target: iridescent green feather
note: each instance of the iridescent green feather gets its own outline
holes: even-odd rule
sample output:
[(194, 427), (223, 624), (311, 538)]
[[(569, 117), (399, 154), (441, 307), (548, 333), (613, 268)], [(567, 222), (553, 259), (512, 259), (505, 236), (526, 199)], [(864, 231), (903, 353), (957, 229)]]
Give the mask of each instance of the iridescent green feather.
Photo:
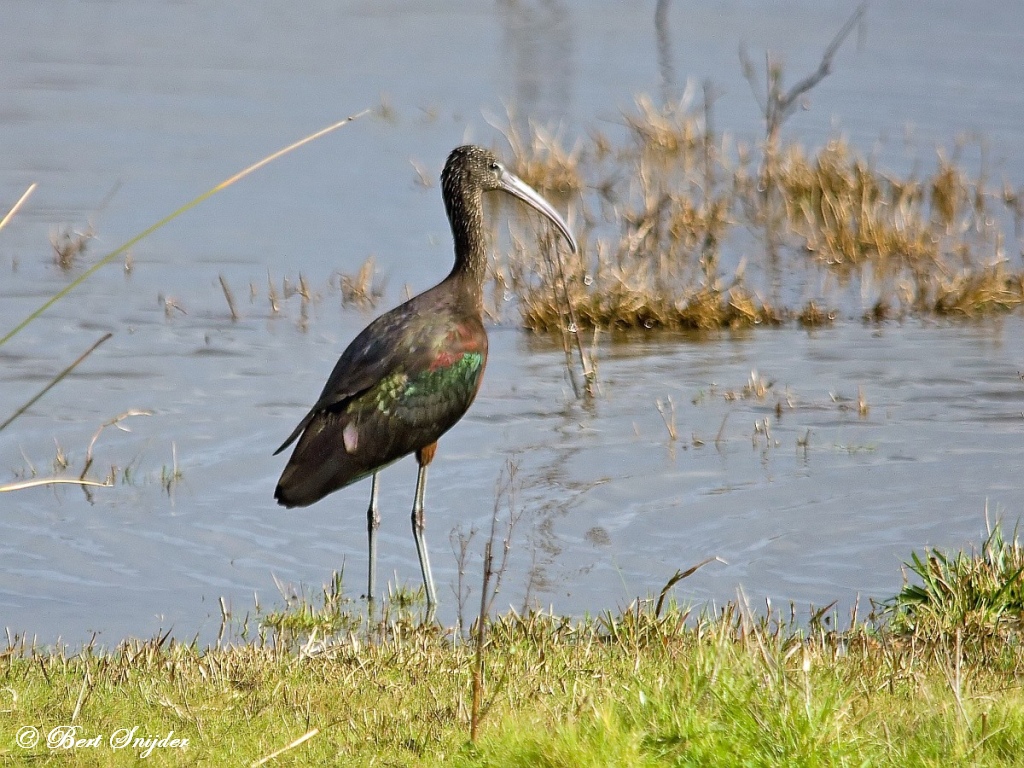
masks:
[(384, 378), (374, 390), (375, 408), (384, 415), (392, 415), (399, 410), (406, 410), (440, 405), (437, 401), (455, 401), (471, 399), (476, 389), (484, 360), (483, 354), (474, 352), (464, 354), (450, 365), (443, 365), (423, 371), (414, 376), (404, 373), (397, 373)]
[(396, 403), (400, 403), (410, 378), (404, 373), (397, 373), (385, 377), (374, 389), (377, 410), (385, 414), (390, 414)]
[(413, 396), (419, 394), (437, 394), (452, 390), (469, 385), (474, 385), (482, 367), (484, 357), (479, 353), (464, 353), (460, 358), (449, 365), (442, 365), (422, 373), (410, 380), (403, 392), (403, 396)]

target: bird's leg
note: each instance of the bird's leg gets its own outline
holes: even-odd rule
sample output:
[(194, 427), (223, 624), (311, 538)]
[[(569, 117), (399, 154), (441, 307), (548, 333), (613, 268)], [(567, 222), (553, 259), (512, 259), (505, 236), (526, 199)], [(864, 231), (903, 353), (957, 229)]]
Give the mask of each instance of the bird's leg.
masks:
[(368, 577), (367, 600), (372, 605), (375, 600), (376, 592), (376, 571), (377, 549), (376, 533), (380, 525), (380, 517), (378, 509), (378, 473), (374, 472), (372, 476), (371, 495), (367, 515), (368, 549)]
[(424, 502), (427, 472), (427, 468), (435, 453), (437, 446), (436, 442), (418, 450), (416, 454), (419, 467), (411, 519), (413, 532), (422, 573), (426, 595), (428, 619), (432, 618), (437, 602), (436, 590), (433, 579), (425, 537), (425, 525)]

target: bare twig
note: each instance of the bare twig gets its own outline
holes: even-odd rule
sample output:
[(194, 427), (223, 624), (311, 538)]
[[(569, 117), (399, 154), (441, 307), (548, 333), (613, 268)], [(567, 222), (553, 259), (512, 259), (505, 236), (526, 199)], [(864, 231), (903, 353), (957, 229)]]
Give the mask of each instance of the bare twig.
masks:
[(863, 17), (867, 9), (867, 2), (862, 2), (839, 31), (826, 49), (816, 71), (793, 86), (778, 102), (778, 107), (783, 120), (791, 114), (799, 97), (810, 90), (831, 73), (833, 59), (839, 48), (854, 28)]
[(476, 742), (480, 722), (482, 718), (484, 647), (486, 636), (488, 592), (493, 565), (492, 554), (492, 540), (490, 539), (485, 543), (480, 612), (476, 623), (475, 654), (472, 683), (472, 694), (470, 728), (470, 740), (472, 744)]
[(766, 54), (766, 82), (764, 98), (759, 92), (755, 67), (747, 54), (745, 47), (741, 46), (739, 52), (742, 70), (761, 109), (766, 121), (766, 134), (770, 142), (774, 142), (783, 123), (795, 110), (798, 100), (831, 73), (833, 60), (842, 44), (866, 13), (868, 3), (863, 1), (845, 23), (827, 47), (816, 70), (783, 93), (782, 88), (782, 68), (780, 63), (772, 58), (770, 54)]
[(240, 317), (237, 311), (233, 295), (231, 290), (224, 275), (220, 273), (219, 277), (219, 281), (226, 299), (230, 312), (232, 321), (237, 321)]
[[(563, 326), (563, 338), (568, 348), (570, 336), (574, 339), (584, 377), (583, 393), (589, 398), (595, 396), (596, 371), (585, 353), (580, 335), (580, 329), (573, 302), (570, 295), (561, 252), (556, 245), (551, 245), (555, 252), (558, 275), (562, 290), (568, 322), (568, 326)], [(574, 389), (577, 397), (581, 396), (573, 378)]]
[[(475, 743), (480, 723), (485, 713), (483, 705), (483, 679), (484, 657), (488, 620), (495, 599), (500, 590), (502, 578), (506, 570), (513, 531), (523, 513), (515, 510), (516, 496), (516, 476), (519, 463), (510, 459), (498, 478), (491, 524), (490, 535), (484, 547), (480, 610), (475, 627), (475, 656), (472, 681), (472, 693), (470, 727), (470, 740)], [(504, 539), (500, 564), (495, 569), (493, 546), (498, 537), (498, 527), (501, 501), (504, 497), (507, 501), (509, 517)]]
[(716, 93), (711, 80), (706, 80), (703, 85), (703, 93), (704, 97), (703, 104), (704, 117), (703, 148), (705, 200), (710, 197), (717, 184), (715, 169), (716, 165), (716, 150), (713, 115), (713, 106), (718, 94)]
[(724, 416), (717, 434), (714, 441), (715, 448), (719, 448), (722, 440), (727, 420), (731, 412), (727, 412)]
[(675, 70), (673, 64), (672, 46), (668, 16), (670, 0), (658, 0), (655, 12), (654, 22), (657, 39), (658, 59), (663, 97), (667, 102), (675, 98), (676, 82)]
[(494, 572), (496, 577), (493, 589), (486, 607), (486, 614), (490, 614), (495, 599), (500, 590), (501, 584), (507, 569), (512, 537), (515, 529), (523, 515), (523, 510), (517, 510), (517, 476), (519, 468), (518, 458), (509, 458), (496, 483), (496, 497), (494, 513), (492, 517), (490, 540), (497, 540), (497, 526), (499, 519), (499, 511), (498, 507), (501, 497), (505, 497), (508, 514), (508, 520), (502, 544), (502, 553), (500, 563)]
[(449, 538), (454, 553), (456, 557), (457, 569), (457, 583), (454, 589), (458, 606), (457, 615), (457, 625), (459, 633), (465, 628), (465, 613), (466, 603), (472, 590), (466, 582), (466, 572), (468, 559), (469, 547), (477, 532), (476, 526), (471, 526), (467, 534), (460, 525), (451, 531)]

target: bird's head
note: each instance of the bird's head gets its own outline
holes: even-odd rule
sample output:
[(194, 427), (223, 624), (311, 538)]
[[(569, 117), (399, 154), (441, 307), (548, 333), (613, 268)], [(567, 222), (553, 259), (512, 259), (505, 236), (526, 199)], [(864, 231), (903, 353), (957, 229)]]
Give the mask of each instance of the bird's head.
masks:
[(503, 191), (521, 200), (548, 218), (561, 233), (575, 254), (578, 250), (577, 243), (565, 221), (552, 205), (535, 190), (510, 171), (494, 153), (479, 146), (465, 145), (455, 149), (450, 153), (441, 176), (442, 192), (446, 200), (457, 200), (460, 192), (473, 189), (481, 191)]

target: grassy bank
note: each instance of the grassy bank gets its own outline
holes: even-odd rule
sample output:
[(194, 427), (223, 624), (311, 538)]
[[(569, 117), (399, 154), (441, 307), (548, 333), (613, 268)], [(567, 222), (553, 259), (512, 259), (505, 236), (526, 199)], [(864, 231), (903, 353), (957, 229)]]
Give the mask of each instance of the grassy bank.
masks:
[[(979, 551), (949, 556), (932, 551), (912, 557), (909, 585), (867, 621), (820, 613), (799, 624), (776, 610), (753, 611), (741, 601), (709, 616), (642, 600), (620, 613), (576, 620), (543, 614), (507, 614), (488, 623), (478, 738), (469, 742), (475, 645), (436, 626), (420, 624), (398, 609), (374, 627), (343, 631), (326, 641), (271, 633), (257, 642), (204, 651), (166, 638), (127, 642), (112, 653), (39, 651), (15, 640), (0, 658), (0, 758), (8, 764), (104, 766), (130, 764), (175, 765), (709, 765), (1019, 765), (1024, 749), (1024, 650), (1020, 641), (1022, 556), (1018, 541), (1006, 542), (997, 528)], [(59, 726), (76, 727), (77, 746), (47, 748), (44, 738)], [(323, 606), (292, 608), (301, 614), (338, 612), (340, 603), (327, 600)]]

